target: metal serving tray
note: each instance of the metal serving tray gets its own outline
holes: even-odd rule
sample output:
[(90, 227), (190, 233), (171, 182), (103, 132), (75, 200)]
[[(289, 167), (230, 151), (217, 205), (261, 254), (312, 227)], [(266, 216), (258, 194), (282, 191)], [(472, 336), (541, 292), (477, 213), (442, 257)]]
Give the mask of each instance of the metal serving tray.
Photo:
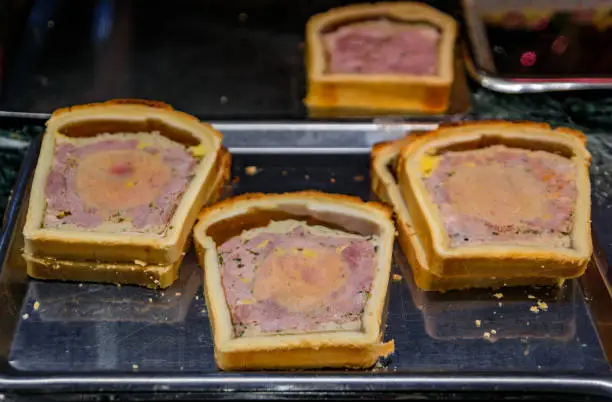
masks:
[[(28, 187), (39, 150), (39, 140), (31, 145), (7, 212), (6, 229), (0, 239), (0, 259), (3, 263), (0, 278), (0, 397), (30, 399), (37, 397), (81, 400), (86, 393), (91, 397), (127, 395), (131, 398), (164, 399), (195, 396), (248, 397), (403, 397), (456, 397), (468, 394), (488, 399), (492, 393), (504, 393), (515, 398), (546, 392), (554, 400), (576, 400), (581, 395), (612, 399), (612, 377), (605, 351), (610, 340), (598, 335), (598, 328), (606, 325), (605, 315), (594, 315), (594, 305), (610, 312), (612, 306), (607, 290), (587, 297), (583, 285), (574, 279), (561, 289), (518, 288), (502, 290), (503, 298), (490, 291), (471, 291), (440, 294), (423, 292), (414, 287), (407, 262), (398, 248), (395, 254), (394, 273), (399, 275), (391, 283), (385, 339), (395, 339), (396, 352), (370, 371), (218, 372), (213, 358), (213, 343), (202, 293), (202, 275), (191, 252), (184, 261), (178, 282), (164, 291), (127, 286), (36, 281), (26, 277), (20, 254), (23, 240), (21, 234), (28, 197)], [(397, 137), (407, 131), (422, 131), (436, 127), (428, 124), (218, 124), (233, 155), (232, 178), (226, 193), (279, 192), (308, 189), (355, 195), (372, 200), (369, 177), (369, 149), (374, 142)], [(594, 181), (605, 180), (594, 192), (594, 221), (610, 222), (612, 212), (602, 198), (612, 182), (607, 176), (612, 163), (595, 155)], [(588, 269), (594, 285), (604, 284), (596, 264)], [(548, 304), (548, 311), (535, 314), (529, 310), (539, 300)], [(603, 225), (601, 243), (610, 244), (610, 233)], [(252, 176), (244, 174), (246, 166), (257, 166), (259, 172)], [(606, 248), (598, 249), (598, 256), (605, 256)]]
[[(466, 70), (473, 79), (485, 88), (502, 93), (531, 93), (588, 90), (604, 90), (612, 88), (612, 77), (593, 77), (585, 76), (577, 77), (533, 78), (525, 78), (497, 75), (491, 50), (482, 17), (484, 13), (508, 12), (528, 13), (534, 10), (562, 10), (581, 9), (585, 10), (609, 7), (610, 0), (582, 0), (578, 2), (571, 0), (567, 1), (553, 0), (516, 0), (512, 2), (501, 0), (462, 0), (463, 19), (462, 32), (465, 64)], [(571, 33), (572, 29), (568, 27), (567, 32), (560, 32), (559, 34)], [(504, 51), (503, 47), (500, 51)]]

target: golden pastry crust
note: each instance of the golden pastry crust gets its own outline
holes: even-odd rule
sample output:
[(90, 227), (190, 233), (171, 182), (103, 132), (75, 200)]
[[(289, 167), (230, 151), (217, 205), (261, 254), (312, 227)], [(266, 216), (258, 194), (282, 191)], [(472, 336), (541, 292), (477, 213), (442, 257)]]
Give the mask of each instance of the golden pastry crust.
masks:
[[(451, 89), (454, 78), (454, 49), (457, 32), (456, 21), (449, 16), (425, 4), (408, 2), (383, 3), (367, 3), (335, 8), (312, 17), (308, 22), (306, 29), (306, 59), (308, 90), (305, 103), (313, 111), (339, 108), (347, 110), (355, 109), (394, 112), (442, 113), (448, 108)], [(441, 35), (438, 51), (439, 57), (437, 74), (430, 76), (417, 76), (405, 74), (378, 74), (374, 75), (344, 74), (329, 74), (325, 72), (327, 58), (320, 33), (340, 25), (380, 17), (386, 17), (409, 23), (425, 22), (439, 28)]]
[[(273, 369), (337, 367), (365, 368), (373, 365), (380, 356), (393, 352), (393, 341), (382, 344), (382, 321), (389, 279), (395, 230), (391, 218), (392, 211), (385, 206), (375, 203), (366, 203), (355, 197), (327, 194), (314, 191), (304, 191), (295, 193), (277, 194), (249, 194), (228, 199), (203, 210), (194, 229), (194, 240), (199, 262), (205, 272), (205, 294), (215, 342), (215, 355), (218, 366), (225, 370)], [(337, 331), (308, 334), (293, 334), (235, 338), (233, 334), (233, 328), (221, 281), (221, 273), (217, 256), (217, 245), (245, 230), (266, 226), (271, 220), (296, 219), (352, 232), (378, 234), (380, 241), (377, 256), (377, 269), (369, 299), (362, 319), (363, 331)]]
[[(411, 135), (396, 141), (378, 144), (373, 148), (371, 170), (373, 191), (383, 200), (395, 207), (400, 244), (412, 268), (414, 278), (418, 287), (424, 290), (442, 291), (475, 287), (494, 288), (505, 286), (562, 284), (565, 279), (581, 275), (584, 271), (592, 253), (590, 233), (590, 188), (588, 174), (590, 156), (584, 146), (586, 137), (578, 131), (564, 128), (552, 129), (547, 124), (531, 123), (510, 123), (502, 120), (446, 125), (433, 132), (421, 135)], [(423, 188), (419, 188), (421, 196), (416, 196), (417, 191), (405, 191), (408, 180), (407, 165), (438, 140), (444, 143), (468, 141), (483, 135), (499, 135), (514, 139), (515, 133), (522, 133), (519, 137), (526, 144), (544, 140), (550, 143), (568, 147), (575, 151), (579, 168), (577, 180), (580, 186), (578, 203), (581, 213), (576, 216), (574, 236), (578, 237), (579, 250), (567, 253), (562, 250), (530, 250), (516, 245), (503, 250), (498, 248), (478, 247), (477, 251), (467, 252), (460, 249), (456, 251), (458, 256), (438, 253), (439, 245), (432, 245), (431, 225), (442, 232), (439, 219), (430, 224), (423, 224), (420, 200), (425, 199)], [(420, 216), (421, 221), (414, 219), (415, 215)], [(419, 176), (417, 171), (413, 177)]]
[[(186, 114), (173, 111), (171, 107), (159, 102), (137, 102), (130, 100), (77, 106), (56, 111), (48, 122), (39, 159), (33, 180), (27, 217), (23, 233), (25, 241), (24, 256), (28, 264), (28, 273), (35, 278), (135, 284), (151, 287), (167, 287), (175, 280), (192, 227), (202, 206), (217, 199), (224, 183), (229, 177), (231, 156), (221, 145), (222, 135), (210, 126)], [(161, 134), (192, 145), (202, 145), (206, 151), (170, 222), (170, 227), (164, 235), (96, 233), (76, 230), (60, 230), (41, 227), (46, 207), (44, 189), (53, 160), (55, 136), (58, 131), (67, 136), (93, 135), (105, 132), (123, 132), (132, 130), (145, 131), (158, 130)], [(130, 273), (131, 270), (147, 271), (150, 267), (151, 275)], [(111, 269), (112, 273), (104, 272), (103, 267)]]

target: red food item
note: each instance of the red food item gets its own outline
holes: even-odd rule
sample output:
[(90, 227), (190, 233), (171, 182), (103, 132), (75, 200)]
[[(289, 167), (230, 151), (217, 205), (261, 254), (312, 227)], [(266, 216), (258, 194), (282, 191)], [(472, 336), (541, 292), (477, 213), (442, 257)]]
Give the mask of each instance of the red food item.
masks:
[(536, 53), (532, 51), (528, 51), (528, 52), (523, 53), (520, 60), (522, 65), (528, 67), (530, 67), (534, 65), (537, 59), (537, 57)]
[(130, 162), (126, 162), (128, 163), (121, 163), (113, 165), (110, 166), (109, 171), (111, 174), (116, 175), (124, 175), (132, 173), (134, 169)]

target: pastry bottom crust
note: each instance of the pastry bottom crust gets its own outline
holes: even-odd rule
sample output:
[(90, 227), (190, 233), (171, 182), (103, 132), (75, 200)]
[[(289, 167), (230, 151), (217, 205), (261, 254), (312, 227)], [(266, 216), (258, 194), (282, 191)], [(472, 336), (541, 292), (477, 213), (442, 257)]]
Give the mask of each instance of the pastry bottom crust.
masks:
[(179, 268), (182, 262), (182, 258), (172, 264), (166, 265), (150, 265), (142, 266), (137, 264), (123, 263), (100, 263), (60, 260), (49, 258), (41, 258), (25, 255), (28, 276), (38, 279), (68, 281), (106, 283), (143, 286), (150, 288), (167, 288), (178, 278)]
[(305, 102), (311, 114), (319, 116), (333, 115), (335, 111), (339, 113), (350, 109), (354, 113), (363, 113), (367, 111), (380, 114), (395, 112), (413, 112), (427, 114), (443, 113), (448, 109), (452, 82), (441, 85), (435, 85), (427, 82), (426, 76), (421, 82), (402, 83), (364, 82), (357, 78), (352, 82), (320, 82), (310, 77), (308, 93)]
[(454, 276), (441, 277), (431, 273), (423, 262), (418, 257), (418, 253), (412, 241), (418, 241), (414, 235), (410, 236), (410, 231), (403, 222), (398, 222), (399, 241), (401, 248), (409, 263), (412, 271), (413, 278), (418, 288), (427, 291), (432, 291), (445, 292), (451, 290), (457, 290), (473, 288), (488, 288), (495, 290), (503, 287), (514, 286), (562, 286), (565, 280), (564, 278), (538, 277), (484, 277)]

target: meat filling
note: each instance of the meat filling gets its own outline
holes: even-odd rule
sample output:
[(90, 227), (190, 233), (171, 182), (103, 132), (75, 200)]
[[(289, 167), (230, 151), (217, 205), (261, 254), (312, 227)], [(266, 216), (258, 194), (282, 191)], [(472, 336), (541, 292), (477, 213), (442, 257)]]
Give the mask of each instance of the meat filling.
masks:
[(386, 20), (377, 20), (350, 24), (343, 26), (332, 32), (323, 34), (323, 41), (327, 51), (329, 73), (388, 74), (435, 75), (437, 71), (438, 59), (438, 44), (440, 37), (440, 32), (434, 27), (423, 24), (413, 24), (394, 22)]
[(375, 272), (376, 238), (354, 235), (318, 226), (308, 226), (301, 222), (289, 220), (271, 223), (267, 228), (252, 229), (228, 240), (218, 248), (224, 290), (236, 336), (255, 336), (273, 333), (294, 333), (333, 330), (359, 330), (361, 326), (361, 316), (368, 298)]
[(157, 133), (138, 133), (134, 134), (106, 134), (91, 138), (75, 139), (61, 136), (57, 137), (53, 163), (46, 184), (45, 192), (47, 205), (43, 226), (51, 228), (76, 228), (104, 232), (155, 232), (160, 233), (164, 231), (192, 177), (197, 161), (188, 148)]
[(499, 243), (507, 242), (566, 248), (572, 248), (571, 234), (577, 191), (575, 181), (575, 165), (569, 158), (543, 151), (533, 151), (497, 145), (475, 150), (446, 152), (438, 156), (425, 156), (421, 161), (425, 185), (439, 209), (452, 247), (474, 244)]

